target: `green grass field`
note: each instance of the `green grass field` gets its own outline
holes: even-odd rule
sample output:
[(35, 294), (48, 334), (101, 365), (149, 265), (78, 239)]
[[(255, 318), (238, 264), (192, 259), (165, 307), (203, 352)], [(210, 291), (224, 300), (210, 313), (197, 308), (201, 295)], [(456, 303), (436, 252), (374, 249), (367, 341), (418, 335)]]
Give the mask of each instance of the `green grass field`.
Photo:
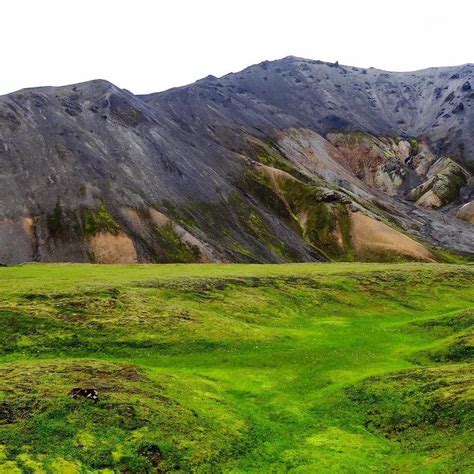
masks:
[[(94, 265), (28, 265), (0, 269), (0, 473), (180, 472), (300, 472), (304, 473), (365, 472), (474, 472), (474, 265), (400, 264), (183, 265), (98, 266)], [(68, 392), (74, 387), (97, 388), (100, 402), (68, 398)]]

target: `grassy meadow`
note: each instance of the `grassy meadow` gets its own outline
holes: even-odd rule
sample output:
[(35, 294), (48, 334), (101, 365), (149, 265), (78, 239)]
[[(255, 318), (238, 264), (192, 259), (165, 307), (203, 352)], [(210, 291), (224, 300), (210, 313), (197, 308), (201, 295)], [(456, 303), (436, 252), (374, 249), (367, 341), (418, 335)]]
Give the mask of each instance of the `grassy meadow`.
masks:
[[(188, 264), (113, 266), (62, 264), (33, 264), (0, 269), (0, 473), (87, 473), (220, 472), (311, 473), (358, 472), (461, 473), (474, 472), (474, 265), (333, 263), (329, 264), (246, 265)], [(72, 387), (97, 388), (100, 399), (97, 405), (83, 398), (72, 399), (67, 396)]]

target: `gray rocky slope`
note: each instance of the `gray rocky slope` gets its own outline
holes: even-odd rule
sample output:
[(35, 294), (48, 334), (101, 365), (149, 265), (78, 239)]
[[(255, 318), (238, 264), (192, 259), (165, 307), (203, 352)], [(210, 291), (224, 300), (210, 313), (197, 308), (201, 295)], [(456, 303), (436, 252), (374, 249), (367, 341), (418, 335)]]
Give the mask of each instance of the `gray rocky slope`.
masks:
[(7, 264), (25, 261), (85, 261), (108, 262), (158, 261), (251, 261), (266, 262), (328, 260), (390, 260), (402, 258), (431, 260), (439, 258), (432, 246), (449, 248), (462, 253), (474, 253), (472, 216), (474, 153), (474, 90), (474, 66), (429, 69), (412, 73), (391, 73), (289, 57), (278, 61), (266, 62), (220, 78), (208, 77), (191, 85), (141, 97), (101, 80), (57, 88), (47, 87), (23, 90), (0, 97), (0, 261)]

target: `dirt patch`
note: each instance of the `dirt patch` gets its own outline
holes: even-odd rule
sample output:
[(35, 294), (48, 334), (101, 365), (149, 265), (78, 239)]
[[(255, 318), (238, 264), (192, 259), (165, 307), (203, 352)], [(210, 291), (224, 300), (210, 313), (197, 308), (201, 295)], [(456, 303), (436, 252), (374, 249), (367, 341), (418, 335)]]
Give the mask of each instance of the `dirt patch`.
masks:
[(89, 241), (90, 250), (94, 261), (98, 263), (137, 263), (137, 253), (132, 240), (124, 232), (120, 231), (115, 235), (109, 232), (98, 233), (91, 237)]
[(360, 257), (371, 253), (376, 255), (388, 253), (412, 258), (416, 260), (435, 262), (434, 256), (427, 249), (417, 242), (401, 233), (393, 229), (384, 223), (358, 212), (359, 213), (351, 213), (352, 242), (356, 252)]

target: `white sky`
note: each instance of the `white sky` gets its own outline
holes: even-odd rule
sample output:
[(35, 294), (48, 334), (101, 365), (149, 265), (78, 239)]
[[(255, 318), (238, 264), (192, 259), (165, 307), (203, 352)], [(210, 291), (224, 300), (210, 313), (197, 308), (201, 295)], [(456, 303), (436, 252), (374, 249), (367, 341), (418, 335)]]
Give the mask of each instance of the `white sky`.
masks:
[(328, 0), (240, 0), (236, 1), (216, 0), (76, 0), (0, 0), (0, 95), (25, 87), (68, 84), (98, 78), (106, 79), (136, 93), (154, 92), (189, 83), (209, 74), (219, 76), (267, 59), (275, 59), (290, 55), (339, 62), (343, 64), (392, 70), (413, 70), (431, 66), (456, 65), (474, 61), (472, 26), (474, 19), (474, 2), (467, 0)]

